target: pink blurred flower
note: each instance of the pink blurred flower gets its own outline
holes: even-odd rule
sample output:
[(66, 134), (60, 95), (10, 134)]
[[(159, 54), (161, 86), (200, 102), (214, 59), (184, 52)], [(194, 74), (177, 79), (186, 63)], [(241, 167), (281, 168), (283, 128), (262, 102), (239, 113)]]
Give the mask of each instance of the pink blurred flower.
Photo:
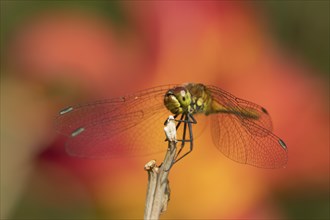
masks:
[(157, 46), (144, 43), (144, 34), (133, 28), (129, 29), (124, 27), (118, 28), (108, 20), (107, 21), (92, 13), (76, 10), (51, 10), (49, 9), (44, 12), (36, 14), (33, 18), (28, 19), (17, 28), (14, 38), (11, 40), (9, 48), (9, 59), (12, 69), (19, 73), (48, 83), (54, 81), (68, 84), (67, 81), (73, 86), (81, 86), (91, 92), (102, 93), (106, 93), (110, 91), (115, 91), (123, 87), (133, 86), (144, 80), (145, 77), (150, 77), (150, 72), (153, 68), (157, 50), (151, 50), (149, 46)]

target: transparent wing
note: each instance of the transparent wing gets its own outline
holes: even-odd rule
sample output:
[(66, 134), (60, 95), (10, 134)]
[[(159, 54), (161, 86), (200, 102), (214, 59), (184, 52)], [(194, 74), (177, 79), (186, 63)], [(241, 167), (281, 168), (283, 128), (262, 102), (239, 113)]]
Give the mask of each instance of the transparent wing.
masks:
[(166, 91), (175, 85), (168, 85), (166, 86), (161, 86), (141, 91), (132, 95), (111, 99), (93, 102), (88, 104), (69, 107), (61, 111), (56, 121), (56, 129), (61, 133), (69, 137), (66, 148), (69, 154), (77, 156), (93, 158), (108, 158), (120, 156), (131, 156), (146, 155), (166, 151), (167, 147), (164, 141), (165, 137), (163, 129), (165, 121), (170, 113), (165, 107), (163, 103), (163, 98)]
[[(220, 113), (211, 115), (212, 119), (212, 123), (211, 128), (213, 141), (217, 148), (225, 155), (231, 159), (238, 162), (264, 168), (274, 168), (283, 167), (287, 162), (287, 149), (285, 144), (282, 140), (272, 133), (272, 123), (267, 111), (262, 107), (256, 104), (240, 99), (225, 91), (213, 86), (207, 86), (214, 101), (218, 103), (230, 112), (235, 112), (235, 114), (231, 113)], [(249, 112), (252, 112), (253, 117), (249, 117)]]

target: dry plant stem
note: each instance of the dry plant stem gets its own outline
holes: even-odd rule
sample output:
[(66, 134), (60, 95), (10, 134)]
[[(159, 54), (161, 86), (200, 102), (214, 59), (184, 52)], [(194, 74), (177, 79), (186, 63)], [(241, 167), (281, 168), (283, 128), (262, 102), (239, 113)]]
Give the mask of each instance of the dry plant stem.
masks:
[(151, 220), (159, 219), (160, 214), (166, 211), (168, 202), (170, 197), (170, 192), (168, 176), (176, 154), (176, 141), (169, 141), (168, 148), (166, 155), (161, 167), (157, 167), (156, 162), (153, 160), (149, 162), (145, 165), (145, 169), (148, 173), (148, 185), (146, 202), (144, 219), (153, 219)]

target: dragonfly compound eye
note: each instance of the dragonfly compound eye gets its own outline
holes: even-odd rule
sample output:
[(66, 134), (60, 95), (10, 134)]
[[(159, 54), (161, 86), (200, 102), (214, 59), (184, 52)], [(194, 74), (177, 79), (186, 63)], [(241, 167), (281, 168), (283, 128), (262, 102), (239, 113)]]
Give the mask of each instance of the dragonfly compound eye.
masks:
[(182, 110), (181, 105), (175, 94), (173, 90), (168, 90), (165, 95), (164, 98), (164, 104), (168, 110), (172, 112), (174, 114), (178, 114), (182, 113)]

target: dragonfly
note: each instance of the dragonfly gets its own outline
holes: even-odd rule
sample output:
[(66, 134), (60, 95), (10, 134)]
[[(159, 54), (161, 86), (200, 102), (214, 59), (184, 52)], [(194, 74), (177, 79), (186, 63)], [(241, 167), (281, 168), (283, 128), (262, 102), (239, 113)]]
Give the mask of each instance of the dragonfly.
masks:
[[(284, 141), (272, 132), (273, 128), (270, 116), (266, 109), (256, 104), (239, 98), (215, 86), (198, 83), (181, 84), (158, 86), (120, 97), (101, 100), (67, 107), (61, 110), (56, 120), (56, 128), (58, 132), (68, 137), (66, 148), (68, 154), (79, 157), (100, 159), (129, 156), (144, 156), (166, 151), (167, 149), (159, 143), (164, 140), (163, 122), (170, 114), (174, 114), (177, 123), (176, 128), (182, 127), (181, 146), (176, 156), (176, 162), (192, 152), (194, 145), (193, 126), (198, 125), (203, 118), (211, 118), (211, 134), (213, 142), (217, 149), (233, 161), (262, 168), (280, 168), (286, 166), (288, 158), (288, 149)], [(188, 151), (179, 157), (179, 155), (187, 142), (189, 146)]]

